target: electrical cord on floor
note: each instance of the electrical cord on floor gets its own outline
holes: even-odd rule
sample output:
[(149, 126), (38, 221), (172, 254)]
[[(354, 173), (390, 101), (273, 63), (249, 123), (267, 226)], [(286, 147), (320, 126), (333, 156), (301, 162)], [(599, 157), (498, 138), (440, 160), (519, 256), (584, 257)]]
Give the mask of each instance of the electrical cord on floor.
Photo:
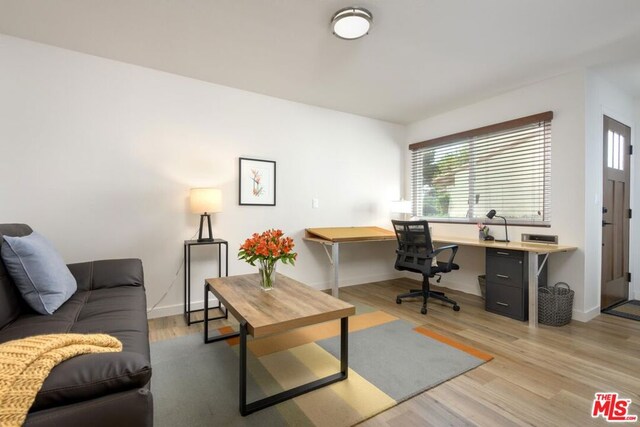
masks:
[[(165, 292), (162, 296), (151, 308), (147, 310), (147, 314), (148, 314), (156, 308), (166, 297), (174, 286), (179, 276), (180, 271), (181, 271), (184, 266), (184, 258), (183, 258), (179, 266), (171, 283)], [(194, 234), (189, 240), (193, 240), (198, 234), (198, 230)]]

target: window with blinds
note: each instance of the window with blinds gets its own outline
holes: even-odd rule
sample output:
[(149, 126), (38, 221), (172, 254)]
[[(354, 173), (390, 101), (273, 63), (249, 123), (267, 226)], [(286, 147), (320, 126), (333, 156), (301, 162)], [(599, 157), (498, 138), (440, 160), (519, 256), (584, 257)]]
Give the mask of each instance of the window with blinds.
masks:
[(411, 176), (413, 212), (416, 216), (434, 221), (455, 222), (469, 222), (486, 221), (485, 214), (492, 209), (508, 219), (510, 224), (533, 225), (550, 225), (550, 194), (551, 130), (552, 112), (547, 112), (409, 145), (412, 152), (412, 172)]

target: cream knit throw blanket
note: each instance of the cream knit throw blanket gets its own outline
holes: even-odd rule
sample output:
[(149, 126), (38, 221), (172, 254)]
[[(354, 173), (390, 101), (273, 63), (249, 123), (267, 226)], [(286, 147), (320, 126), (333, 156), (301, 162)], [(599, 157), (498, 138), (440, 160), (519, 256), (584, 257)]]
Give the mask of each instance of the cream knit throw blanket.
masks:
[(34, 336), (0, 344), (0, 427), (21, 426), (43, 383), (53, 368), (58, 364), (66, 360), (79, 355), (91, 353), (117, 352), (122, 351), (122, 345), (120, 341), (108, 335), (100, 334), (53, 334)]

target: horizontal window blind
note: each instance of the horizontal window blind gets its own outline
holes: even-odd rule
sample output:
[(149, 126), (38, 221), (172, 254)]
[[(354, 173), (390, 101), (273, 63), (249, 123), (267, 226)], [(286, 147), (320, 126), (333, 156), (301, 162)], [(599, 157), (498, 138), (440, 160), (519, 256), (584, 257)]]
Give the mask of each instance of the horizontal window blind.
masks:
[(423, 218), (456, 222), (486, 221), (485, 214), (493, 208), (512, 224), (535, 225), (549, 225), (551, 216), (550, 205), (551, 126), (552, 112), (540, 114), (411, 145), (412, 157), (412, 198), (414, 215)]

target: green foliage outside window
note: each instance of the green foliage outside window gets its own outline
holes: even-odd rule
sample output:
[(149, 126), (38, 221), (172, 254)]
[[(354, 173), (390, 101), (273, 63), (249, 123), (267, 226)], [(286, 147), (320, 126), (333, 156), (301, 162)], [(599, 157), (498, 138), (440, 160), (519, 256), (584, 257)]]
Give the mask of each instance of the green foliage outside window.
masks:
[(423, 174), (422, 178), (423, 188), (423, 200), (421, 212), (421, 216), (432, 217), (449, 217), (449, 212), (450, 196), (448, 188), (455, 185), (455, 173), (462, 168), (468, 166), (469, 160), (469, 152), (468, 147), (462, 147), (452, 152), (448, 153), (436, 160), (436, 155), (437, 149), (429, 150), (423, 154), (422, 164), (423, 166)]

